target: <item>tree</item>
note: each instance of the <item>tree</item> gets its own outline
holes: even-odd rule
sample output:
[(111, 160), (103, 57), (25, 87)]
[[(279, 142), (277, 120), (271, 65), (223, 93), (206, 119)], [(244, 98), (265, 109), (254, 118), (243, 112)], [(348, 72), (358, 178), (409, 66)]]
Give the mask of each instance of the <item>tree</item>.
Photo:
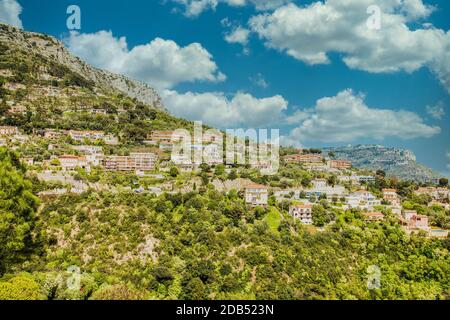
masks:
[(171, 167), (169, 173), (170, 176), (174, 178), (176, 178), (179, 174), (179, 169), (176, 167)]
[(376, 175), (382, 177), (386, 177), (386, 173), (385, 171), (380, 169), (381, 170), (377, 170)]
[(36, 282), (31, 276), (32, 275), (24, 274), (15, 277), (6, 282), (0, 282), (0, 301), (3, 300), (44, 300), (45, 298), (41, 291), (39, 286)]
[(447, 187), (449, 184), (449, 179), (447, 178), (443, 178), (439, 179), (439, 186), (442, 187)]
[(228, 174), (228, 179), (233, 181), (237, 179), (238, 178), (237, 171), (236, 169), (232, 169), (229, 175)]
[(144, 300), (144, 294), (124, 284), (118, 284), (116, 285), (106, 285), (102, 287), (97, 291), (93, 294), (90, 300), (109, 300), (115, 301), (138, 300)]
[(194, 278), (189, 282), (185, 288), (185, 299), (188, 300), (204, 300), (206, 297), (205, 286), (201, 279), (197, 278)]
[(35, 224), (34, 222), (35, 212), (39, 204), (39, 199), (33, 195), (31, 181), (25, 178), (25, 168), (21, 163), (17, 154), (4, 148), (0, 148), (0, 251), (0, 274), (2, 274), (10, 264), (15, 262), (33, 248), (32, 232)]

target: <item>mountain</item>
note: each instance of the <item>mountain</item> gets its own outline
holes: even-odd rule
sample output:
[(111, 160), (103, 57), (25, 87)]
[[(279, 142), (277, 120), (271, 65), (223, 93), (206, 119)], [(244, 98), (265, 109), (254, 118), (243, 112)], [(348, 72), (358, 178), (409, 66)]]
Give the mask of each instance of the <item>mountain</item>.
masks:
[(131, 80), (126, 77), (97, 69), (85, 63), (70, 54), (59, 41), (46, 35), (28, 32), (9, 26), (0, 24), (0, 120), (2, 125), (16, 126), (28, 134), (46, 129), (83, 130), (101, 130), (119, 137), (122, 143), (142, 144), (151, 130), (173, 130), (179, 128), (192, 128), (194, 123), (171, 116), (163, 106), (160, 98), (154, 89), (142, 83)]
[(353, 146), (328, 148), (322, 149), (324, 153), (334, 152), (336, 158), (348, 159), (352, 161), (354, 166), (361, 169), (378, 170), (384, 170), (389, 176), (393, 176), (407, 180), (412, 180), (420, 182), (426, 182), (433, 181), (440, 177), (437, 173), (423, 165), (417, 162), (417, 158), (413, 152), (409, 150), (398, 148), (391, 148), (378, 145), (357, 145)]
[(87, 64), (78, 58), (73, 56), (67, 49), (62, 42), (51, 36), (30, 32), (26, 32), (5, 24), (0, 24), (0, 42), (7, 43), (8, 47), (26, 51), (32, 54), (39, 55), (45, 58), (50, 59), (54, 62), (62, 65), (74, 72), (81, 74), (87, 79), (94, 82), (96, 85), (106, 89), (114, 89), (122, 92), (128, 96), (153, 107), (162, 109), (161, 98), (155, 90), (146, 84), (139, 81), (133, 80), (121, 75), (98, 69)]

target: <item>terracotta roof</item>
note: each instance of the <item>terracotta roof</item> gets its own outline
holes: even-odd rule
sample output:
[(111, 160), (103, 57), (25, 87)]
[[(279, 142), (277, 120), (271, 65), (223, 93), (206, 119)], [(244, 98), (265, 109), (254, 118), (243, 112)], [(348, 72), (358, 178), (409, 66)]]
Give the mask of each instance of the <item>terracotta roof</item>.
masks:
[(247, 186), (246, 185), (246, 189), (269, 189), (266, 186), (258, 184), (251, 184)]
[(314, 207), (311, 205), (293, 205), (292, 207), (304, 209), (311, 209)]

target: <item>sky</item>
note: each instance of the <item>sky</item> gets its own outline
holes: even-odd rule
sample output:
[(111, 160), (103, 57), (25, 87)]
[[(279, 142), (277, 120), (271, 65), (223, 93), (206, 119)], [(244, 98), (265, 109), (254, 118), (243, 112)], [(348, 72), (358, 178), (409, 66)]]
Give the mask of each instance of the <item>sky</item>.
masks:
[[(450, 20), (450, 2), (445, 0), (298, 0), (130, 0), (126, 1), (48, 0), (0, 0), (0, 20), (26, 30), (50, 34), (63, 41), (71, 52), (93, 65), (146, 82), (158, 90), (168, 110), (175, 115), (222, 128), (255, 128), (280, 129), (284, 144), (306, 147), (316, 147), (364, 144), (376, 144), (411, 149), (417, 156), (418, 160), (446, 176), (450, 176)], [(68, 10), (71, 5), (77, 5), (81, 12)]]

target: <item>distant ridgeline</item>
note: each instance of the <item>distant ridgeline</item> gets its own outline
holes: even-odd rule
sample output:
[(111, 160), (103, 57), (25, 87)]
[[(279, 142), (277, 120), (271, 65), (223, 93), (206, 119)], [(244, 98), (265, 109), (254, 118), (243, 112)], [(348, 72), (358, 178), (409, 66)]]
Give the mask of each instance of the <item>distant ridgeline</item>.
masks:
[(357, 145), (353, 146), (326, 148), (323, 149), (324, 155), (332, 151), (337, 159), (339, 158), (351, 160), (354, 166), (361, 169), (376, 170), (384, 170), (390, 176), (394, 176), (404, 180), (411, 180), (419, 182), (434, 182), (441, 176), (429, 168), (417, 162), (416, 157), (412, 151), (399, 148), (391, 148), (378, 145)]

